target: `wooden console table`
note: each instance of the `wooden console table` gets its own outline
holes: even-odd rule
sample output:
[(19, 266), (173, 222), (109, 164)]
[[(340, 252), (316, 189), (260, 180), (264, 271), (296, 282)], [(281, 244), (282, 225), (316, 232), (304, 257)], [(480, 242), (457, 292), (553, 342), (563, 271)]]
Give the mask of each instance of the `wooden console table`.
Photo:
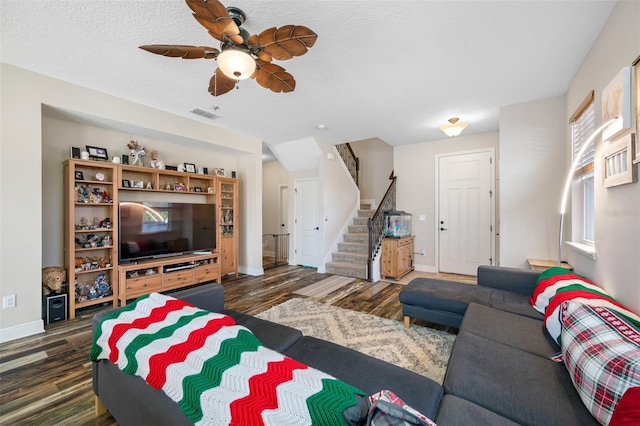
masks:
[[(539, 271), (543, 271), (548, 269), (552, 267), (559, 266), (557, 261), (537, 259), (527, 259), (529, 266), (532, 270)], [(569, 264), (565, 262), (562, 262), (561, 266), (566, 269), (573, 270), (573, 267)]]
[(192, 254), (160, 259), (147, 260), (119, 266), (119, 289), (118, 296), (121, 306), (125, 306), (128, 300), (153, 292), (161, 292), (215, 280), (221, 284), (221, 275), (218, 252), (207, 254)]

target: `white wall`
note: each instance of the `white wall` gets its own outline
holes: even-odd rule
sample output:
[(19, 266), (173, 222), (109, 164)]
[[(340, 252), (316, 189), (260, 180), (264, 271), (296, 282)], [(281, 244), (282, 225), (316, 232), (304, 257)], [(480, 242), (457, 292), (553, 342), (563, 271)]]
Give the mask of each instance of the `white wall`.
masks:
[[(640, 183), (636, 183), (607, 188), (602, 187), (602, 165), (598, 160), (606, 144), (597, 139), (595, 157), (595, 242), (596, 260), (590, 259), (567, 248), (563, 249), (577, 272), (586, 275), (604, 288), (621, 302), (629, 306), (636, 312), (640, 311)], [(567, 93), (566, 111), (567, 117), (574, 111), (590, 90), (595, 90), (595, 100), (596, 126), (601, 125), (601, 94), (603, 89), (622, 67), (629, 66), (640, 53), (640, 1), (618, 1), (608, 20), (572, 82)], [(565, 169), (570, 166), (567, 158)]]
[[(418, 254), (414, 255), (414, 261), (417, 270), (426, 271), (437, 271), (436, 256), (437, 251), (435, 230), (437, 226), (436, 197), (436, 155), (489, 148), (498, 149), (498, 132), (488, 133), (444, 139), (437, 141), (394, 147), (394, 168), (397, 179), (396, 206), (399, 210), (403, 210), (412, 214), (412, 230), (415, 237), (415, 252), (426, 251), (424, 256)], [(426, 221), (418, 221), (420, 214), (426, 214)]]
[(359, 185), (361, 199), (366, 200), (375, 200), (376, 206), (380, 202), (386, 191), (390, 183), (389, 176), (393, 170), (394, 162), (394, 151), (392, 146), (378, 138), (369, 139), (350, 143), (353, 150), (360, 162), (359, 177)]
[[(17, 294), (17, 308), (0, 310), (0, 342), (40, 332), (44, 329), (41, 318), (41, 274), (43, 251), (42, 228), (42, 215), (48, 212), (42, 204), (42, 175), (43, 171), (42, 132), (42, 105), (48, 105), (149, 129), (211, 144), (213, 149), (235, 151), (243, 156), (238, 162), (238, 172), (261, 187), (261, 140), (181, 117), (24, 70), (2, 63), (0, 67), (0, 84), (2, 91), (0, 115), (0, 200), (0, 295)], [(240, 262), (250, 262), (249, 268), (261, 269), (260, 254), (260, 242), (261, 220), (248, 220), (242, 216), (240, 248), (251, 253), (241, 253)], [(261, 214), (261, 189), (247, 184), (249, 190), (240, 194), (240, 203), (251, 208), (254, 214)], [(257, 222), (256, 229), (242, 227)], [(70, 146), (76, 141), (69, 141)]]
[(565, 173), (565, 154), (567, 121), (565, 111), (565, 99), (563, 96), (505, 107), (500, 109), (500, 154), (499, 158), (500, 216), (500, 266), (528, 268), (527, 258), (548, 259), (557, 259), (560, 202)]

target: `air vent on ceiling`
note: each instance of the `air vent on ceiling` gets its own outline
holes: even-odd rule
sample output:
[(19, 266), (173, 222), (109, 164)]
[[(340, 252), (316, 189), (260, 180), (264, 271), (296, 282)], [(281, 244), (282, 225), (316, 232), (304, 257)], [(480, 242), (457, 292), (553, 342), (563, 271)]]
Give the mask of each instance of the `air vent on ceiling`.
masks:
[(199, 108), (194, 108), (190, 110), (189, 111), (189, 112), (206, 118), (210, 120), (214, 120), (221, 117), (221, 116), (212, 112)]

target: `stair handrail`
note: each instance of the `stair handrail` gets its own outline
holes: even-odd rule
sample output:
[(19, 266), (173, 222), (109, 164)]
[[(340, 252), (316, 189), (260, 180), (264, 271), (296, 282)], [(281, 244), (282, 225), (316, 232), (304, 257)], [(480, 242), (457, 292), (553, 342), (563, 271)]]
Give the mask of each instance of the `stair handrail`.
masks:
[(367, 224), (369, 240), (368, 247), (367, 274), (367, 279), (372, 282), (373, 278), (373, 263), (374, 257), (380, 246), (384, 229), (384, 211), (395, 211), (396, 201), (396, 182), (397, 178), (392, 171), (389, 177), (390, 182), (389, 186), (384, 195), (373, 216), (368, 219)]
[(349, 143), (345, 143), (336, 145), (336, 148), (354, 181), (357, 187), (359, 187), (359, 158), (355, 154), (352, 148)]

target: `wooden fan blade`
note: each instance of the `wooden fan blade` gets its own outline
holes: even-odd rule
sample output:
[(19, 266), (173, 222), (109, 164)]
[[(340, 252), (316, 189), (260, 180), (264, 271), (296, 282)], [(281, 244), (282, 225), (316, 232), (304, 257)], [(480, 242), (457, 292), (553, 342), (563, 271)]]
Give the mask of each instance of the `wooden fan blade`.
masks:
[(184, 59), (196, 59), (200, 58), (209, 59), (216, 58), (219, 52), (216, 48), (205, 46), (172, 45), (171, 45), (144, 45), (138, 47), (152, 53), (170, 57), (180, 57)]
[(225, 7), (217, 0), (186, 0), (188, 7), (194, 12), (193, 16), (201, 25), (205, 27), (214, 38), (223, 41), (223, 36), (226, 36), (237, 44), (244, 43), (238, 27), (229, 15)]
[(308, 28), (303, 26), (286, 25), (280, 28), (273, 27), (264, 31), (257, 37), (258, 41), (258, 45), (262, 46), (264, 51), (276, 60), (286, 60), (298, 56), (304, 55), (315, 43), (318, 35)]
[(223, 72), (216, 68), (216, 71), (212, 77), (210, 81), (208, 91), (213, 96), (219, 96), (229, 92), (236, 86), (237, 81), (226, 76)]
[(277, 93), (285, 92), (283, 93), (292, 92), (295, 88), (296, 82), (292, 75), (284, 70), (285, 69), (278, 65), (271, 63), (267, 63), (259, 62), (259, 65), (252, 76), (261, 86), (269, 89)]

